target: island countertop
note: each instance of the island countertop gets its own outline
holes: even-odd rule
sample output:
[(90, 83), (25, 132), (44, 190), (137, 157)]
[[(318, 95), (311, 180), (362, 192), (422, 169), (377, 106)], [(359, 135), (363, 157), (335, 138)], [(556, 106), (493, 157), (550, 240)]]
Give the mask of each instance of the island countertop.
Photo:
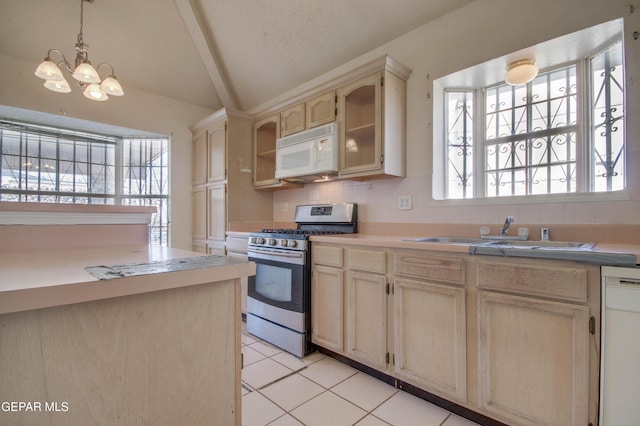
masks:
[(107, 266), (151, 263), (202, 256), (202, 254), (179, 249), (141, 245), (129, 245), (127, 246), (87, 247), (56, 249), (36, 249), (12, 251), (0, 251), (0, 314), (64, 305), (207, 283), (237, 278), (255, 274), (255, 264), (221, 256), (213, 266), (201, 268), (132, 276), (107, 280), (100, 280), (87, 271), (86, 267), (105, 265)]

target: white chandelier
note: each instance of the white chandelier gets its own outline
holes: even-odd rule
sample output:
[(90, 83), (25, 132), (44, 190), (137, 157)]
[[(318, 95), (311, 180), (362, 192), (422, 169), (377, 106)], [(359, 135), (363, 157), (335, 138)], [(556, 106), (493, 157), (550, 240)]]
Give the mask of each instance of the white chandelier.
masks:
[[(81, 4), (80, 13), (80, 30), (75, 47), (76, 52), (75, 67), (73, 71), (70, 65), (63, 53), (60, 50), (54, 49), (49, 50), (45, 59), (38, 67), (35, 72), (36, 76), (45, 80), (44, 85), (47, 89), (60, 93), (69, 93), (71, 89), (70, 85), (64, 77), (59, 67), (60, 64), (71, 74), (83, 91), (84, 96), (92, 100), (99, 101), (108, 101), (109, 95), (118, 96), (124, 95), (123, 89), (114, 74), (113, 67), (106, 63), (101, 63), (95, 69), (88, 60), (87, 44), (83, 43), (83, 5), (85, 1), (92, 2), (94, 0), (80, 0)], [(109, 74), (102, 82), (97, 70), (103, 67), (109, 67)], [(57, 65), (51, 59), (52, 52), (60, 55), (62, 59)]]

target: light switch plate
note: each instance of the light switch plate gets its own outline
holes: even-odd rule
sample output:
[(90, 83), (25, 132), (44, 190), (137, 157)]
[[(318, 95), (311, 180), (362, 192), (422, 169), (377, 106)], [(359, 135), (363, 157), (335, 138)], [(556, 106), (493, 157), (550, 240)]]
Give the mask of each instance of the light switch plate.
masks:
[(408, 210), (412, 209), (412, 200), (410, 195), (402, 195), (398, 197), (398, 209), (401, 210)]

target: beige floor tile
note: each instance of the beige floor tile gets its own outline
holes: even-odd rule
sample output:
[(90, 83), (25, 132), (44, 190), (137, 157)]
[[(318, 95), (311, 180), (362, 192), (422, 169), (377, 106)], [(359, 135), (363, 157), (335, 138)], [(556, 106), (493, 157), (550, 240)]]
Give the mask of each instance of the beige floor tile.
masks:
[(250, 335), (246, 333), (242, 333), (241, 336), (241, 341), (243, 345), (249, 345), (258, 341), (255, 337), (251, 336)]
[(241, 387), (241, 395), (243, 396), (253, 391), (249, 386), (243, 383)]
[(249, 345), (250, 347), (267, 356), (270, 357), (282, 352), (282, 349), (276, 347), (272, 345), (262, 341), (257, 341)]
[(330, 388), (357, 373), (357, 370), (331, 358), (325, 356), (325, 358), (312, 364), (298, 373), (321, 385), (326, 388)]
[(332, 388), (331, 391), (335, 393), (369, 412), (395, 394), (399, 390), (373, 377), (361, 372), (357, 373)]
[(243, 368), (242, 373), (242, 380), (251, 386), (255, 389), (258, 389), (292, 373), (292, 370), (268, 358), (265, 358)]
[(410, 426), (414, 425), (418, 426), (440, 426), (449, 415), (450, 413), (446, 410), (405, 392), (398, 392), (379, 407), (372, 412), (372, 414), (391, 424), (395, 425)]
[(265, 355), (257, 351), (250, 346), (242, 346), (243, 359), (243, 363), (244, 367), (266, 358)]
[(257, 392), (252, 392), (242, 397), (242, 426), (263, 426), (282, 416), (285, 412), (266, 398)]
[(295, 371), (298, 371), (324, 358), (326, 356), (318, 352), (313, 353), (308, 355), (301, 359), (284, 351), (280, 353), (273, 356), (272, 359), (278, 362)]
[(386, 422), (370, 414), (371, 415), (368, 415), (363, 419), (358, 422), (355, 426), (389, 426), (389, 423)]
[(478, 424), (476, 423), (454, 414), (451, 414), (447, 419), (443, 425), (444, 426), (478, 426)]
[(305, 426), (290, 415), (288, 414), (287, 414), (283, 416), (268, 424), (268, 426)]
[(319, 385), (306, 378), (297, 374), (285, 378), (265, 388), (261, 389), (261, 393), (279, 406), (283, 408), (287, 411), (291, 410), (325, 391), (325, 389)]
[(352, 425), (368, 414), (363, 410), (329, 391), (325, 392), (313, 399), (292, 410), (290, 414), (307, 426), (347, 425)]

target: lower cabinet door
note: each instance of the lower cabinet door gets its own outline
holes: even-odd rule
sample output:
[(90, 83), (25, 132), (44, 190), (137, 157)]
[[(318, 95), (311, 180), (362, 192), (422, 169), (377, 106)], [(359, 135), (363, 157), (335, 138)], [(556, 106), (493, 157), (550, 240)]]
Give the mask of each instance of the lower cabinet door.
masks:
[(465, 401), (466, 397), (466, 334), (465, 289), (457, 287), (404, 279), (396, 279), (394, 287), (394, 372), (398, 377), (424, 389), (457, 400)]
[(380, 370), (386, 370), (386, 355), (387, 351), (386, 336), (387, 330), (386, 277), (382, 275), (360, 272), (350, 272), (347, 286), (347, 346), (346, 351), (349, 357)]
[(510, 424), (519, 425), (586, 425), (588, 420), (589, 364), (589, 339), (588, 330), (589, 312), (586, 306), (480, 291), (478, 297), (479, 340), (478, 357), (479, 406)]
[(343, 353), (343, 295), (344, 291), (343, 278), (343, 270), (341, 269), (317, 265), (313, 265), (311, 302), (312, 322), (312, 341), (322, 347), (339, 353)]

